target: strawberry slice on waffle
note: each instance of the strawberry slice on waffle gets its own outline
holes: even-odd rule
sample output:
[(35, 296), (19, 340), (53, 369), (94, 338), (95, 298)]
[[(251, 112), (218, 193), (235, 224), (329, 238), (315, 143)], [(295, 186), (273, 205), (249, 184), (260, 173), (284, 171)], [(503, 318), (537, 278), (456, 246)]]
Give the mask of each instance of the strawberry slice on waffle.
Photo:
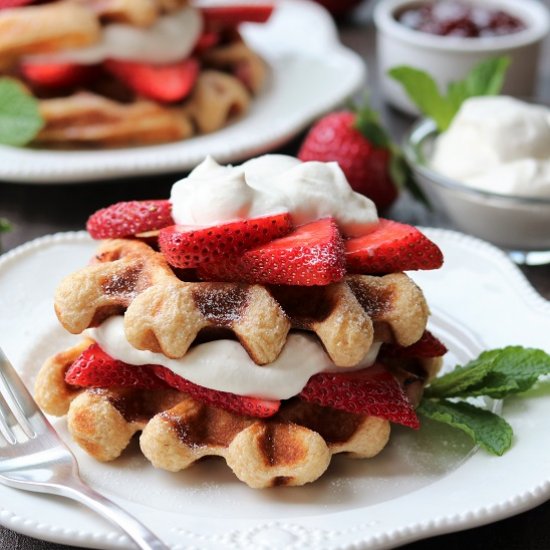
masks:
[(236, 27), (242, 23), (252, 22), (253, 23), (266, 23), (270, 18), (274, 10), (274, 5), (270, 3), (264, 4), (247, 4), (237, 5), (205, 6), (200, 9), (203, 16), (206, 29), (226, 28)]
[(165, 103), (179, 102), (186, 98), (191, 92), (198, 78), (200, 69), (199, 62), (193, 58), (189, 58), (177, 63), (156, 65), (131, 61), (110, 59), (104, 62), (104, 67), (133, 90), (144, 97)]
[(382, 365), (378, 364), (368, 368), (349, 373), (332, 372), (320, 373), (312, 377), (299, 395), (302, 400), (324, 406), (352, 413), (379, 417), (384, 418), (392, 422), (416, 429), (419, 429), (419, 422), (413, 407), (396, 379)]
[(251, 248), (264, 244), (289, 233), (292, 228), (291, 218), (287, 213), (237, 221), (201, 228), (174, 225), (163, 229), (159, 232), (159, 245), (168, 262), (173, 266), (179, 268), (190, 268), (197, 267), (203, 263), (222, 261), (226, 258), (238, 255)]
[(35, 0), (0, 0), (0, 9), (14, 8), (29, 5), (35, 2)]
[(363, 236), (347, 240), (345, 246), (346, 265), (349, 273), (383, 274), (409, 270), (428, 270), (440, 268), (443, 263), (443, 256), (439, 247), (413, 226), (381, 218), (375, 230)]
[[(157, 390), (166, 389), (170, 387), (186, 393), (200, 401), (235, 413), (258, 418), (267, 418), (276, 414), (281, 404), (279, 400), (264, 399), (252, 396), (242, 396), (203, 387), (181, 377), (166, 367), (159, 365), (131, 365), (113, 358), (101, 349), (98, 344), (92, 344), (74, 361), (65, 374), (65, 381), (71, 386), (99, 388), (127, 388)], [(360, 415), (375, 416), (416, 429), (419, 425), (418, 419), (399, 382), (380, 363), (371, 367), (350, 373), (325, 372), (314, 375), (300, 393), (298, 397), (304, 401)]]
[(154, 366), (153, 371), (160, 379), (165, 381), (170, 386), (188, 394), (197, 399), (208, 404), (230, 411), (247, 416), (251, 416), (259, 418), (264, 418), (272, 416), (277, 412), (280, 406), (280, 401), (263, 399), (249, 396), (241, 396), (231, 393), (214, 390), (203, 387), (193, 383), (175, 374), (168, 369), (162, 366)]
[(65, 374), (65, 382), (72, 386), (98, 388), (128, 388), (154, 390), (166, 389), (170, 387), (186, 393), (201, 401), (220, 408), (240, 414), (260, 418), (273, 416), (279, 409), (280, 401), (270, 400), (247, 396), (241, 396), (226, 392), (209, 389), (193, 383), (177, 375), (165, 367), (158, 365), (132, 365), (113, 358), (101, 349), (98, 344), (92, 344), (74, 361)]
[(67, 62), (61, 63), (37, 63), (25, 62), (20, 65), (20, 70), (23, 77), (30, 85), (37, 88), (50, 89), (62, 89), (73, 88), (88, 84), (98, 73), (98, 67), (93, 65), (81, 65)]
[(345, 276), (344, 255), (344, 244), (336, 223), (333, 218), (325, 218), (299, 227), (286, 236), (248, 250), (239, 256), (227, 258), (221, 261), (201, 265), (198, 270), (199, 276), (206, 280), (238, 281), (250, 283), (271, 284), (280, 284), (302, 286), (325, 285), (341, 280)]
[(171, 203), (167, 200), (147, 200), (145, 201), (137, 201), (119, 202), (97, 211), (89, 218), (86, 227), (93, 239), (119, 238), (126, 237), (157, 230), (174, 224), (171, 212)]
[(150, 367), (131, 365), (114, 359), (102, 350), (98, 344), (93, 344), (83, 351), (79, 357), (74, 361), (65, 374), (65, 380), (70, 386), (104, 388), (129, 388), (155, 390), (160, 389), (165, 389), (169, 386), (156, 376)]
[(426, 330), (420, 339), (410, 346), (400, 346), (396, 344), (383, 344), (379, 355), (383, 357), (400, 358), (426, 358), (441, 357), (447, 353), (447, 347), (436, 337), (429, 331)]

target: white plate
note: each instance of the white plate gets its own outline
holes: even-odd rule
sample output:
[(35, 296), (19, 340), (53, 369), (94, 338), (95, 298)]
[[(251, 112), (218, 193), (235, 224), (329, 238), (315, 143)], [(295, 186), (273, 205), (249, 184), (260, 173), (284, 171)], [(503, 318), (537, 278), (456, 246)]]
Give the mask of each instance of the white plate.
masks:
[(318, 116), (331, 110), (355, 92), (363, 83), (366, 71), (364, 62), (359, 56), (339, 43), (336, 29), (331, 18), (322, 7), (306, 0), (280, 0), (277, 10), (271, 20), (265, 25), (243, 25), (242, 31), (249, 45), (267, 60), (272, 72), (264, 92), (253, 101), (250, 112), (240, 120), (214, 133), (168, 144), (110, 150), (58, 151), (0, 146), (0, 179), (14, 182), (35, 183), (72, 183), (121, 177), (161, 173), (191, 169), (210, 153), (223, 163), (240, 160), (278, 147), (305, 128)]
[[(550, 496), (550, 458), (539, 451), (550, 447), (548, 391), (532, 390), (530, 399), (511, 399), (505, 403), (504, 413), (516, 432), (513, 448), (500, 459), (472, 449), (470, 443), (458, 432), (428, 424), (419, 432), (396, 428), (389, 446), (375, 459), (358, 461), (335, 456), (328, 472), (318, 482), (301, 488), (281, 488), (259, 491), (248, 488), (234, 477), (221, 459), (204, 462), (176, 475), (153, 469), (134, 447), (120, 459), (108, 464), (96, 463), (73, 445), (86, 481), (139, 517), (174, 548), (327, 548), (380, 548), (501, 519), (536, 505)], [(434, 310), (431, 328), (448, 343), (451, 350), (446, 367), (466, 360), (482, 348), (518, 344), (547, 348), (550, 328), (550, 304), (539, 297), (516, 268), (496, 248), (475, 239), (444, 230), (426, 230), (442, 248), (447, 258), (442, 270), (415, 274)], [(53, 290), (62, 276), (86, 264), (96, 245), (83, 233), (66, 233), (42, 238), (11, 251), (0, 259), (0, 344), (29, 384), (44, 358), (77, 338), (65, 335), (56, 322), (52, 305)], [(26, 493), (0, 486), (0, 524), (25, 534), (67, 544), (107, 548), (124, 548), (129, 542), (86, 509), (61, 499)], [(69, 441), (63, 418), (54, 421), (62, 436)]]

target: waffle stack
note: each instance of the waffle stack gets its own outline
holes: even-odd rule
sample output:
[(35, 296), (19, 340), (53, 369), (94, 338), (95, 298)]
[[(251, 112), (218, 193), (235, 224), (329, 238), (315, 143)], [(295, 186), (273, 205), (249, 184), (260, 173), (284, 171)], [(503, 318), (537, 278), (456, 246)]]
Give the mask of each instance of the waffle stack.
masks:
[[(255, 488), (302, 484), (316, 480), (327, 468), (334, 453), (345, 453), (358, 458), (372, 457), (382, 450), (389, 439), (391, 422), (418, 428), (414, 407), (421, 398), (423, 387), (438, 371), (445, 348), (426, 328), (429, 310), (420, 288), (404, 273), (393, 267), (428, 268), (441, 265), (441, 253), (433, 243), (412, 227), (381, 219), (366, 236), (344, 240), (331, 217), (295, 228), (279, 215), (192, 230), (172, 224), (169, 202), (121, 203), (93, 215), (88, 226), (93, 236), (106, 237), (89, 265), (65, 278), (56, 289), (55, 310), (63, 328), (74, 334), (86, 334), (85, 341), (47, 360), (36, 381), (36, 399), (48, 414), (68, 415), (69, 430), (77, 442), (98, 461), (118, 458), (138, 431), (142, 452), (156, 467), (178, 472), (204, 456), (222, 456), (240, 480)], [(245, 271), (250, 258), (258, 258), (258, 269)], [(400, 239), (406, 240), (406, 255), (400, 254)]]
[[(39, 108), (45, 124), (34, 142), (51, 146), (116, 146), (174, 141), (218, 130), (231, 120), (246, 113), (252, 99), (263, 87), (267, 74), (265, 62), (244, 43), (237, 30), (238, 24), (247, 20), (266, 21), (272, 11), (268, 10), (228, 14), (221, 9), (199, 10), (189, 6), (187, 0), (61, 0), (35, 5), (29, 1), (18, 7), (0, 9), (0, 74), (20, 79), (39, 100)], [(182, 40), (189, 34), (195, 38), (179, 60), (163, 54), (145, 61), (139, 43), (141, 37), (166, 34), (168, 27)], [(129, 50), (125, 43), (137, 43), (135, 50)]]

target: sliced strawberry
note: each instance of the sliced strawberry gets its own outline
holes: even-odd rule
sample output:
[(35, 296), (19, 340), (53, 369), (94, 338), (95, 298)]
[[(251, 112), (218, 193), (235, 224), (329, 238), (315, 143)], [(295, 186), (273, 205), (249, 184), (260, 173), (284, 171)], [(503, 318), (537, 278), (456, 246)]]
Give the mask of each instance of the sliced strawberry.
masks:
[(107, 388), (129, 388), (154, 390), (168, 388), (167, 384), (156, 376), (153, 370), (148, 366), (134, 366), (114, 359), (102, 350), (98, 344), (91, 344), (72, 364), (67, 371), (65, 377), (67, 384), (82, 387)]
[(313, 376), (298, 396), (305, 401), (351, 413), (380, 417), (415, 429), (419, 428), (419, 422), (415, 412), (398, 381), (381, 365), (375, 365), (368, 368), (349, 373), (321, 373)]
[(71, 63), (37, 63), (25, 62), (21, 64), (20, 71), (27, 82), (34, 86), (44, 88), (70, 88), (85, 84), (91, 80), (97, 73), (97, 67), (92, 65), (82, 65)]
[(238, 255), (251, 248), (264, 244), (289, 233), (292, 229), (291, 217), (286, 213), (246, 220), (242, 220), (204, 228), (196, 228), (174, 225), (161, 230), (159, 234), (159, 245), (161, 250), (170, 264), (179, 268), (189, 268), (196, 267), (205, 262), (216, 262), (223, 261), (229, 256)]
[(383, 344), (380, 353), (380, 357), (414, 358), (427, 358), (440, 357), (446, 354), (448, 350), (444, 344), (430, 332), (426, 330), (420, 339), (415, 343), (409, 346), (405, 347), (394, 344)]
[(197, 41), (194, 48), (194, 53), (199, 54), (215, 46), (219, 43), (221, 38), (219, 33), (214, 31), (204, 31), (201, 35)]
[(206, 29), (230, 27), (235, 27), (242, 23), (248, 22), (261, 23), (267, 22), (274, 10), (274, 4), (256, 4), (252, 5), (248, 4), (205, 7), (201, 8)]
[(0, 9), (17, 7), (24, 6), (28, 5), (34, 2), (34, 0), (0, 0)]
[(347, 240), (345, 244), (346, 265), (349, 272), (354, 273), (382, 274), (408, 270), (424, 270), (440, 268), (443, 262), (443, 256), (440, 248), (413, 226), (381, 218), (379, 223), (373, 232), (363, 236)]
[(234, 281), (252, 283), (293, 285), (302, 286), (325, 285), (341, 280), (345, 276), (344, 255), (344, 245), (336, 224), (332, 218), (326, 218), (300, 226), (287, 236), (249, 250), (238, 256), (217, 262), (200, 265), (198, 272), (200, 277), (207, 280)]
[(105, 68), (137, 93), (151, 99), (161, 102), (177, 102), (182, 100), (190, 94), (198, 77), (200, 67), (196, 59), (190, 58), (177, 63), (161, 65), (155, 65), (130, 61), (110, 59), (104, 62)]
[(120, 238), (157, 230), (174, 224), (171, 214), (171, 203), (167, 200), (148, 200), (146, 201), (138, 201), (120, 202), (100, 210), (91, 215), (87, 223), (87, 229), (93, 239)]
[(241, 396), (230, 393), (209, 389), (195, 384), (177, 375), (170, 370), (162, 366), (154, 366), (153, 368), (156, 375), (170, 386), (188, 394), (197, 399), (211, 405), (233, 412), (244, 415), (262, 418), (273, 416), (278, 410), (280, 406), (280, 401), (262, 399), (253, 397)]

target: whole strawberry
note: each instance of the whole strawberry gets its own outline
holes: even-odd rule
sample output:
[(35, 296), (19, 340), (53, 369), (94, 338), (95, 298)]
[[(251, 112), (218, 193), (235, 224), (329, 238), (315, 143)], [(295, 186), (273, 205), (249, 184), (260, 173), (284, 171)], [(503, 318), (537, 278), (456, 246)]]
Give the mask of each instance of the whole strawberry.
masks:
[(298, 156), (302, 161), (320, 161), (324, 162), (337, 161), (344, 172), (352, 188), (357, 192), (367, 196), (374, 202), (379, 210), (384, 210), (392, 204), (398, 195), (396, 184), (392, 176), (395, 152), (387, 134), (378, 122), (376, 113), (368, 107), (358, 112), (344, 111), (331, 113), (320, 120), (312, 128), (301, 146)]

